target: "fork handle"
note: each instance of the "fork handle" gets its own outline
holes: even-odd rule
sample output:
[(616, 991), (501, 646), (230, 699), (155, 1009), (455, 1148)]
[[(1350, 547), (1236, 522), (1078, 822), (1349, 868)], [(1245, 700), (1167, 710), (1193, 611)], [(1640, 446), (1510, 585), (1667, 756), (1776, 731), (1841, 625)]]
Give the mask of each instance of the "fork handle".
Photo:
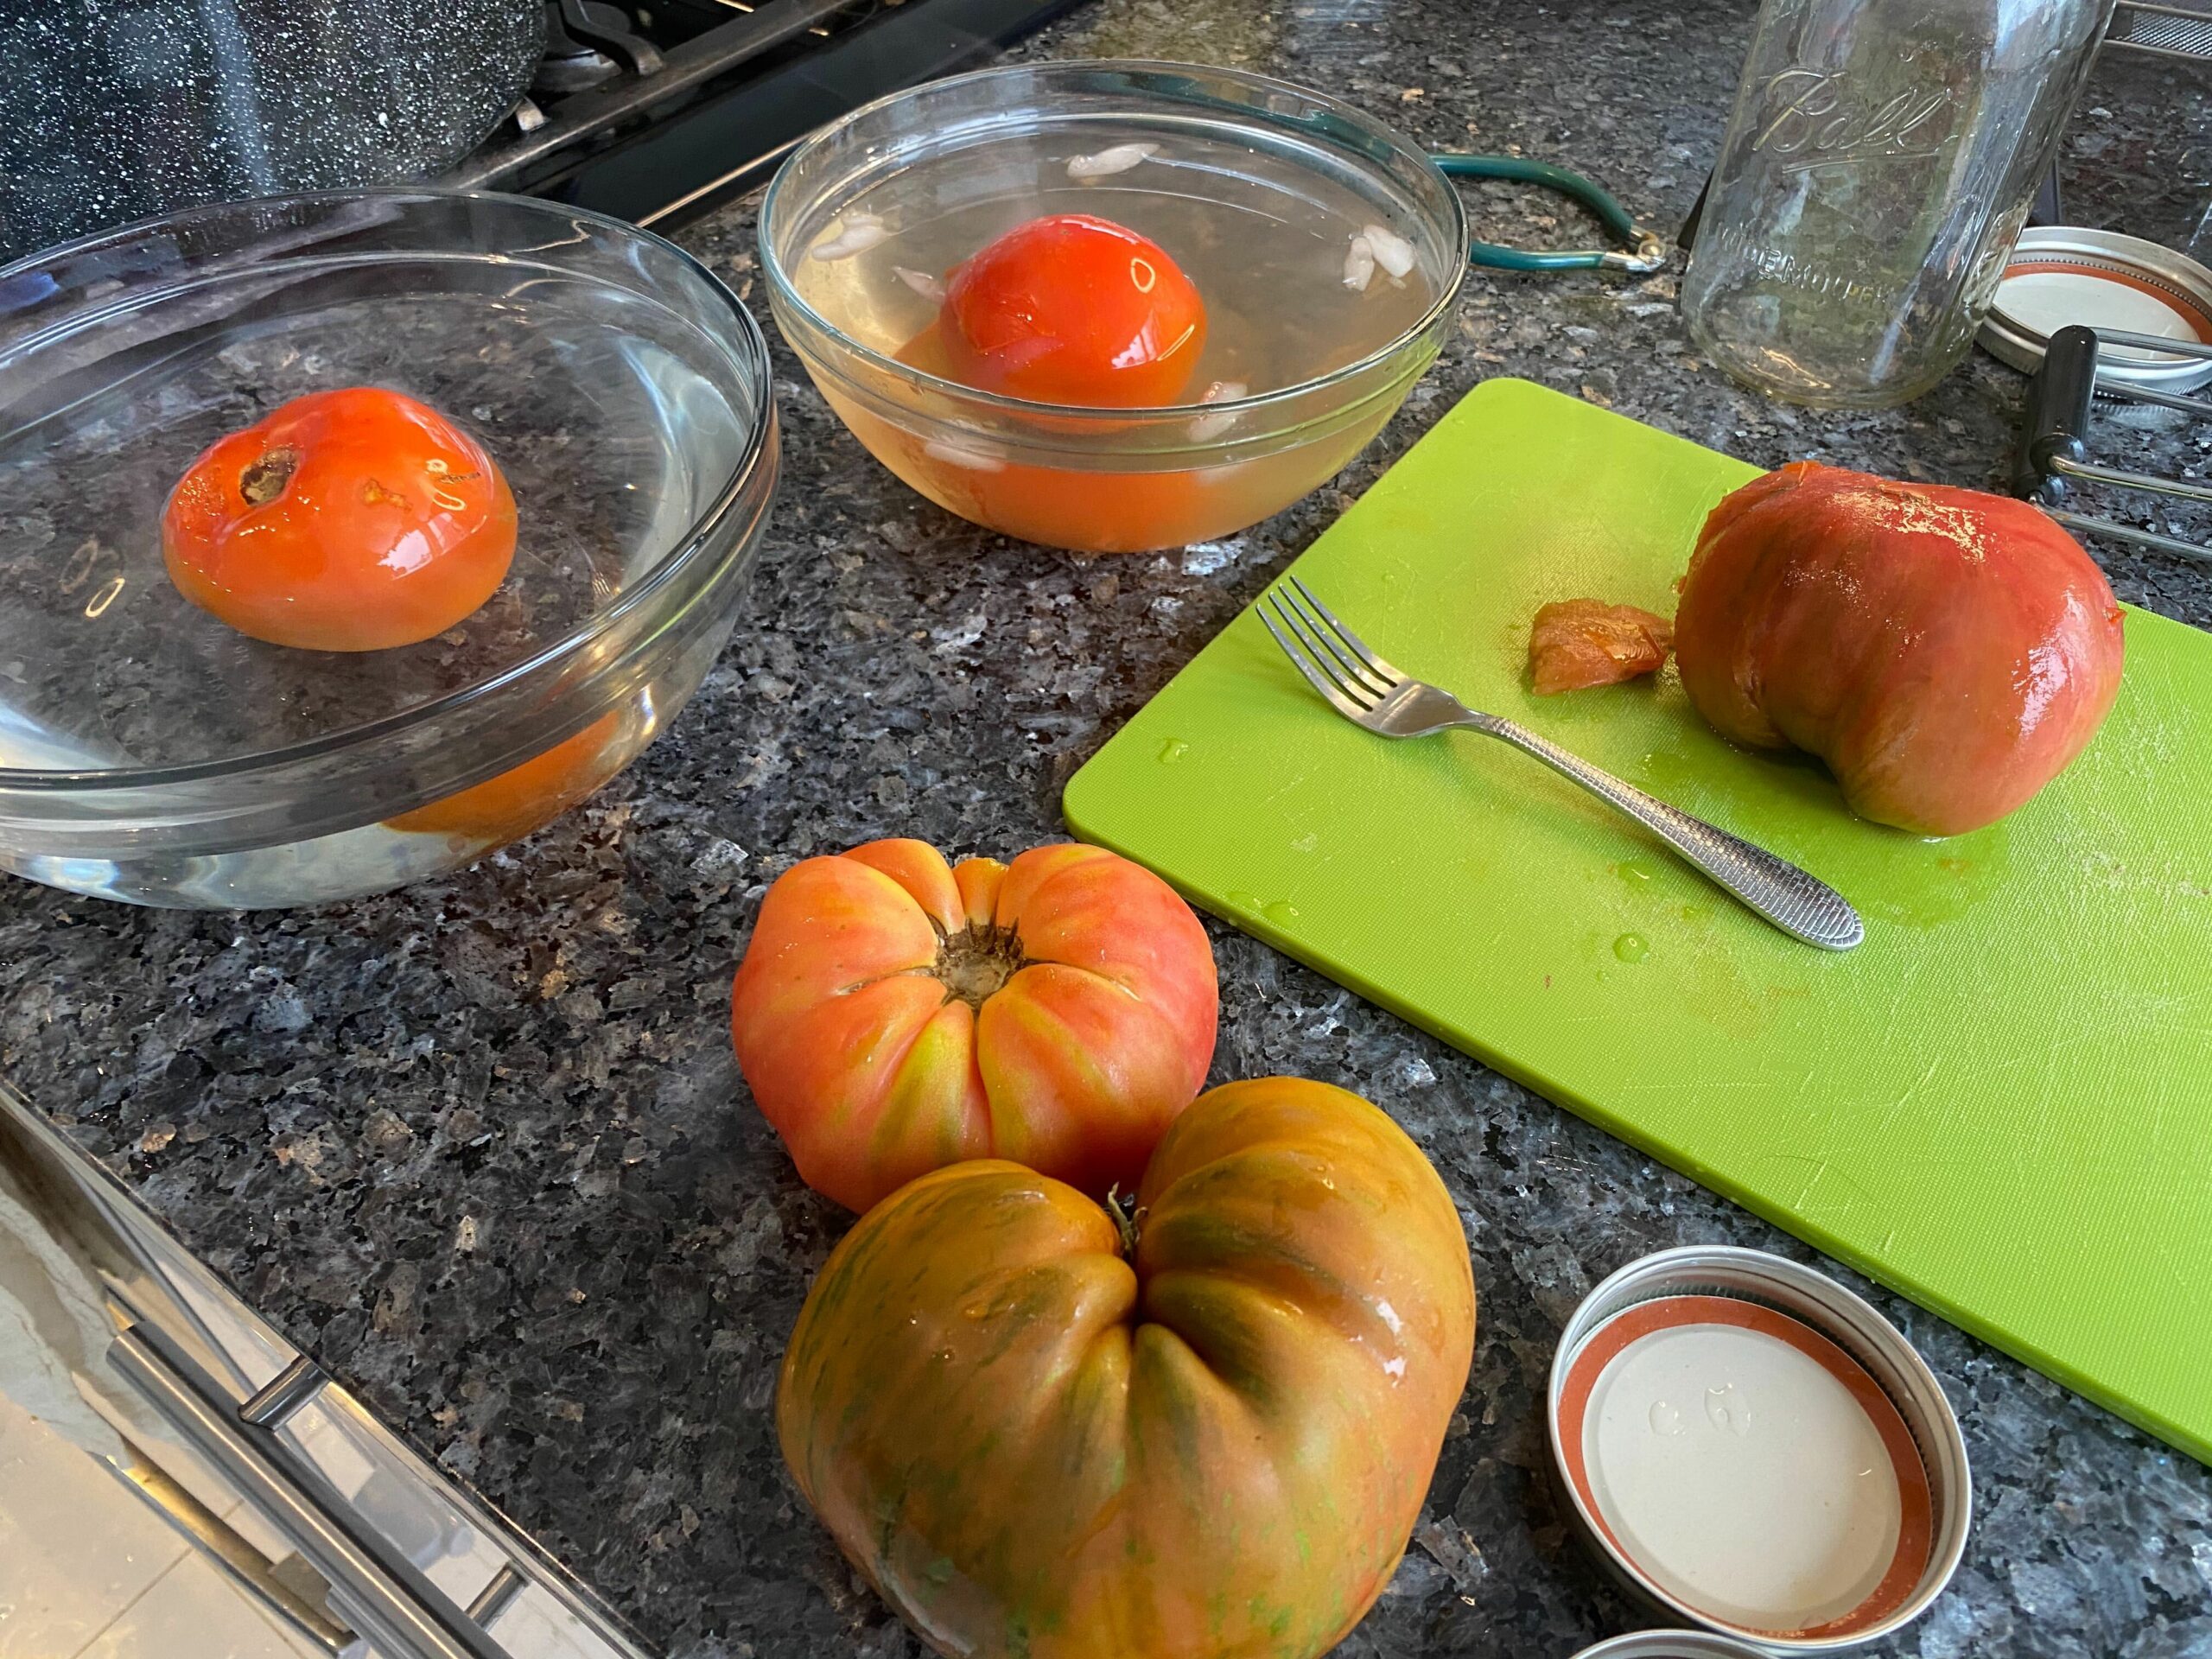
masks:
[(1842, 895), (1804, 870), (1772, 854), (1646, 793), (1533, 732), (1510, 721), (1494, 718), (1473, 722), (1476, 728), (1523, 751), (1643, 825), (1672, 846), (1682, 857), (1777, 929), (1806, 943), (1834, 951), (1852, 949), (1865, 938), (1862, 919)]

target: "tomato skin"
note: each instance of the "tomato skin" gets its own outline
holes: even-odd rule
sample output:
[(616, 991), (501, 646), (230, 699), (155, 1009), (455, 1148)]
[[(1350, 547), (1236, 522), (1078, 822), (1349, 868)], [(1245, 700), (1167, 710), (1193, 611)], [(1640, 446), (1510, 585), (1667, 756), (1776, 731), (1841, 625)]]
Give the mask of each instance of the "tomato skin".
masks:
[(767, 893), (732, 987), (731, 1036), (743, 1076), (809, 1185), (859, 1211), (919, 1173), (967, 1158), (1007, 1156), (1101, 1195), (1114, 1183), (1132, 1187), (1162, 1133), (1201, 1088), (1214, 1049), (1218, 1002), (1215, 963), (1204, 927), (1159, 876), (1103, 849), (1067, 842), (1029, 850), (1007, 865), (979, 857), (952, 868), (925, 842), (887, 839), (795, 865)]
[(421, 402), (383, 388), (355, 387), (311, 394), (287, 403), (254, 425), (220, 439), (196, 458), (172, 492), (161, 521), (164, 559), (171, 581), (189, 601), (248, 636), (283, 646), (343, 652), (380, 650), (427, 640), (473, 614), (503, 582), (516, 547), (516, 507), (507, 483), (486, 451), (472, 437)]
[(1165, 251), (1137, 232), (1087, 214), (1043, 217), (1017, 226), (971, 257), (951, 274), (944, 306), (944, 345), (953, 378), (977, 389), (1036, 402), (1096, 407), (1154, 407), (1175, 403), (1183, 394), (1205, 346), (1206, 310), (1196, 289)]
[(874, 1207), (835, 1249), (810, 1291), (786, 1351), (775, 1408), (780, 1448), (799, 1490), (859, 1571), (938, 1652), (979, 1659), (1313, 1659), (1344, 1637), (1388, 1584), (1415, 1522), (1470, 1369), (1477, 1310), (1467, 1244), (1450, 1195), (1417, 1147), (1377, 1108), (1329, 1084), (1278, 1077), (1229, 1084), (1199, 1097), (1167, 1131), (1141, 1180), (1133, 1252), (1101, 1205), (1063, 1184), (1006, 1161), (968, 1161), (925, 1174)]

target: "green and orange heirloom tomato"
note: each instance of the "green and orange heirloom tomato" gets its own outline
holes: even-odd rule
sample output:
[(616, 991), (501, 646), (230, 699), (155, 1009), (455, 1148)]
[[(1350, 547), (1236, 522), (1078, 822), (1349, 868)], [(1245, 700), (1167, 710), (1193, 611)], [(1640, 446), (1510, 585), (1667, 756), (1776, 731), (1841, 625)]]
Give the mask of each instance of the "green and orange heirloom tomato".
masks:
[(1418, 1515), (1471, 1362), (1476, 1311), (1469, 1255), (1453, 1202), (1420, 1151), (1386, 1115), (1357, 1096), (1318, 1082), (1278, 1078), (1233, 1084), (1201, 1096), (1171, 1127), (1146, 1171), (1134, 1216), (1118, 1215), (1065, 1185), (1003, 1160), (968, 1161), (925, 1175), (871, 1210), (832, 1254), (804, 1307), (785, 1360), (776, 1413), (782, 1451), (799, 1488), (861, 1573), (935, 1649), (974, 1659), (1313, 1659), (1349, 1632), (1389, 1581)]
[(963, 1159), (1003, 1156), (1101, 1195), (1114, 1183), (1134, 1186), (1161, 1133), (1203, 1086), (1218, 1018), (1216, 969), (1205, 930), (1189, 907), (1156, 875), (1103, 849), (1071, 843), (1031, 849), (1008, 865), (976, 858), (952, 868), (925, 842), (889, 839), (796, 865), (769, 888), (733, 988), (732, 1032), (739, 1064), (760, 1109), (781, 1135), (807, 1184), (848, 1207), (861, 1211), (921, 1173)]

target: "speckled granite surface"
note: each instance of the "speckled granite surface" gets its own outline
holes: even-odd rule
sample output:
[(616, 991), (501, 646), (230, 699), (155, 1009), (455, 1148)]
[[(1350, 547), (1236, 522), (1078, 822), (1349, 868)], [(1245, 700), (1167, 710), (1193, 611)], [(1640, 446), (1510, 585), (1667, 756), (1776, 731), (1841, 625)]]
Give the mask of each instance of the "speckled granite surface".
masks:
[[(130, 912), (10, 882), (0, 888), (0, 1064), (256, 1302), (433, 1453), (569, 1558), (655, 1640), (692, 1659), (916, 1655), (797, 1504), (774, 1454), (769, 1412), (776, 1361), (807, 1281), (844, 1222), (798, 1186), (733, 1075), (723, 1022), (728, 980), (763, 884), (795, 859), (892, 832), (1002, 855), (1057, 832), (1059, 785), (1100, 741), (1472, 382), (1494, 372), (1528, 375), (1763, 463), (1807, 454), (1967, 485), (1999, 478), (2023, 382), (1980, 359), (1909, 410), (1839, 417), (1765, 405), (1694, 362), (1670, 309), (1674, 282), (1476, 277), (1452, 349), (1382, 438), (1334, 487), (1234, 542), (1178, 556), (1087, 563), (1000, 543), (925, 507), (870, 464), (782, 359), (788, 474), (783, 501), (741, 634), (676, 728), (600, 799), (527, 844), (448, 881), (317, 913), (206, 916)], [(1416, 1542), (1386, 1598), (1341, 1651), (1384, 1659), (1551, 1659), (1639, 1621), (1578, 1558), (1544, 1490), (1541, 1391), (1558, 1325), (1587, 1287), (1634, 1255), (1683, 1241), (1729, 1240), (1807, 1255), (1773, 1230), (1268, 950), (1217, 927), (1225, 1006), (1217, 1077), (1300, 1071), (1357, 1087), (1392, 1109), (1438, 1161), (1465, 1213), (1483, 1302), (1478, 1357)], [(1490, 0), (1325, 0), (1267, 10), (1236, 0), (1102, 0), (1028, 50), (1190, 57), (1255, 65), (1348, 93), (1437, 144), (1508, 148), (1573, 162), (1669, 225), (1694, 194), (1732, 87), (1747, 8), (1707, 0), (1540, 7)], [(1942, 1376), (1967, 1426), (1980, 1513), (1953, 1592), (1887, 1652), (1936, 1659), (2011, 1656), (2212, 1656), (2212, 1475), (1892, 1297), (1876, 1295)], [(2207, 201), (2208, 86), (2176, 69), (2101, 69), (2069, 143), (2075, 216), (2189, 245)], [(2125, 596), (2212, 626), (2212, 579), (2106, 550)], [(1549, 202), (1488, 188), (1478, 213), (1497, 238), (1576, 237)], [(683, 238), (741, 288), (751, 283), (750, 219), (741, 207), (692, 227)], [(2202, 467), (2209, 442), (2137, 418), (2164, 465)]]

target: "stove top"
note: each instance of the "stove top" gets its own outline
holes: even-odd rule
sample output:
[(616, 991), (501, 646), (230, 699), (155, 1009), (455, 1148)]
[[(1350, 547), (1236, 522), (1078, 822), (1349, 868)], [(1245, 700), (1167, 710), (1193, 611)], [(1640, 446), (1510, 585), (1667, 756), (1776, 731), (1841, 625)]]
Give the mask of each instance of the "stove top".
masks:
[(1077, 0), (660, 0), (617, 4), (609, 0), (547, 0), (548, 45), (528, 98), (491, 138), (441, 181), (456, 186), (537, 194), (664, 229), (764, 181), (785, 153), (809, 132), (877, 96), (976, 63), (1081, 2)]

